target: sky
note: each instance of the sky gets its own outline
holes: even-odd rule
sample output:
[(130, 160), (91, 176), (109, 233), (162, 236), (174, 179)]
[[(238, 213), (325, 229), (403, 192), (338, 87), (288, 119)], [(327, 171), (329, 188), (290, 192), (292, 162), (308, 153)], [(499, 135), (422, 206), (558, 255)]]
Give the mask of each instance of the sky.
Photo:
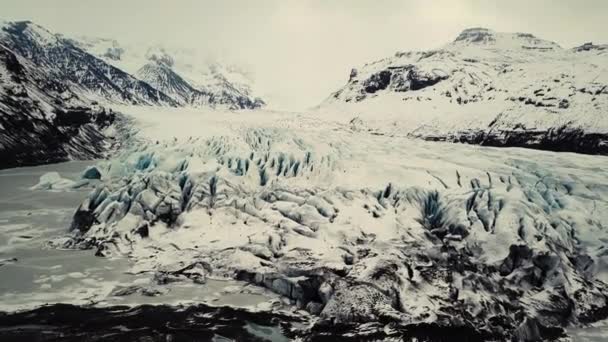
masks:
[(240, 65), (253, 73), (257, 87), (270, 105), (278, 109), (299, 110), (316, 105), (347, 82), (351, 68), (392, 55), (397, 51), (432, 49), (450, 42), (466, 27), (484, 27), (503, 32), (527, 32), (569, 48), (587, 42), (608, 43), (608, 0), (602, 0), (399, 0), (216, 0), (0, 0), (0, 18), (6, 20), (31, 20), (56, 32), (74, 36), (89, 36), (113, 38), (125, 43), (146, 43), (189, 48), (215, 58)]

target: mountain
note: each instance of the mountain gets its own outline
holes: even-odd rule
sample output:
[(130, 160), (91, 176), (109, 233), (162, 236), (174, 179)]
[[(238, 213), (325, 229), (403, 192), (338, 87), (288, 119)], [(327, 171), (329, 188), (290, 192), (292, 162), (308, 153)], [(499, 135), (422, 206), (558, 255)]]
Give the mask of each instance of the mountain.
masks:
[(608, 154), (608, 46), (589, 43), (570, 49), (564, 49), (557, 44), (526, 33), (501, 33), (482, 28), (465, 29), (453, 42), (435, 50), (415, 52), (399, 52), (392, 56), (352, 70), (347, 84), (329, 97), (318, 109), (326, 115), (340, 113), (378, 134), (398, 134), (430, 140), (451, 141), (497, 146), (516, 146), (587, 153)]
[(161, 91), (169, 96), (181, 105), (188, 106), (206, 106), (233, 109), (250, 109), (259, 108), (265, 105), (264, 101), (258, 97), (254, 96), (253, 83), (248, 74), (233, 66), (225, 66), (215, 61), (199, 56), (195, 51), (187, 49), (172, 49), (161, 46), (145, 45), (122, 45), (115, 40), (100, 38), (81, 37), (72, 39), (73, 43), (110, 64), (127, 71)]
[(48, 76), (65, 82), (68, 87), (88, 98), (115, 103), (142, 105), (176, 105), (175, 101), (148, 84), (88, 53), (72, 43), (72, 42), (50, 32), (44, 28), (31, 22), (26, 21), (22, 22), (11, 22), (3, 25), (0, 35), (0, 43), (26, 59), (48, 74)]
[(161, 62), (155, 62), (154, 61), (146, 64), (137, 71), (136, 76), (140, 79), (152, 85), (157, 89), (170, 96), (182, 105), (201, 105), (209, 103), (210, 94), (207, 94), (194, 88), (179, 75), (172, 70), (171, 67)]
[(121, 47), (117, 41), (106, 39), (72, 39), (53, 33), (34, 23), (27, 21), (1, 23), (0, 43), (15, 53), (25, 58), (52, 77), (61, 80), (75, 92), (89, 99), (115, 104), (177, 106), (204, 106), (234, 109), (249, 109), (258, 108), (265, 104), (262, 100), (252, 96), (250, 87), (231, 79), (241, 80), (228, 71), (229, 69), (203, 63), (202, 67), (192, 67), (191, 62), (181, 63), (181, 55), (176, 54), (177, 60), (162, 48), (145, 48), (142, 53)]
[(0, 168), (42, 164), (73, 159), (88, 159), (100, 157), (105, 149), (108, 141), (104, 129), (114, 122), (114, 114), (81, 98), (71, 90), (70, 85), (51, 77), (39, 70), (38, 66), (16, 54), (0, 43)]
[[(123, 70), (118, 62), (124, 60), (126, 53), (114, 40), (101, 40), (87, 44), (63, 37), (29, 21), (0, 23), (0, 168), (40, 164), (82, 158), (90, 159), (100, 157), (112, 141), (107, 134), (110, 130), (106, 130), (116, 119), (115, 113), (105, 107), (118, 104), (173, 107), (188, 106), (224, 107), (231, 109), (258, 108), (264, 104), (263, 100), (249, 96), (250, 90), (247, 85), (232, 81), (230, 73), (214, 68), (209, 69), (207, 74), (201, 73), (197, 87), (175, 72), (171, 57), (150, 50), (146, 57), (146, 62), (133, 71)], [(93, 49), (103, 45), (103, 51)]]
[(112, 130), (107, 128), (115, 122), (116, 116), (112, 111), (100, 106), (99, 102), (147, 105), (175, 105), (174, 101), (149, 85), (87, 53), (64, 39), (29, 21), (19, 22), (0, 22), (0, 168), (33, 165), (76, 159), (100, 158), (112, 143)]

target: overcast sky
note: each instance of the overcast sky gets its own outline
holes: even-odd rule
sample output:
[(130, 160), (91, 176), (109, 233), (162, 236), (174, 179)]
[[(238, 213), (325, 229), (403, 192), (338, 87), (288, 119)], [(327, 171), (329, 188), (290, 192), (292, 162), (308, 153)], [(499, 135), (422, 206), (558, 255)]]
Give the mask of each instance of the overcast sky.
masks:
[(0, 16), (6, 20), (29, 19), (57, 32), (73, 35), (83, 35), (114, 38), (124, 42), (146, 42), (188, 47), (244, 65), (254, 73), (258, 85), (277, 106), (296, 110), (315, 105), (346, 82), (350, 69), (363, 63), (391, 55), (396, 51), (426, 49), (437, 47), (454, 39), (464, 28), (481, 26), (504, 32), (528, 32), (568, 47), (590, 41), (608, 44), (608, 0), (444, 0), (342, 0), (338, 1), (242, 0), (208, 0), (0, 0)]

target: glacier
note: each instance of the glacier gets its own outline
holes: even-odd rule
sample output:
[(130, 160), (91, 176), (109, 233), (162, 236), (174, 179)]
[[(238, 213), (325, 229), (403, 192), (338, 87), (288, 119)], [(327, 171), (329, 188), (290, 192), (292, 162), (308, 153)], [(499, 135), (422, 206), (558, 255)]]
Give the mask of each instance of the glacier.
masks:
[(73, 217), (69, 239), (60, 241), (59, 247), (94, 249), (95, 255), (108, 257), (125, 256), (132, 260), (133, 273), (148, 272), (159, 285), (169, 281), (200, 282), (209, 277), (232, 278), (258, 285), (290, 299), (295, 306), (309, 313), (318, 327), (355, 324), (352, 328), (380, 333), (390, 327), (462, 327), (481, 339), (515, 338), (524, 341), (565, 337), (563, 327), (584, 325), (607, 318), (608, 278), (605, 249), (607, 209), (607, 157), (512, 148), (497, 148), (422, 141), (406, 137), (378, 135), (348, 123), (321, 116), (316, 112), (298, 114), (266, 111), (233, 112), (127, 107), (120, 109), (134, 120), (122, 149), (114, 159), (97, 163), (101, 183), (85, 198)]

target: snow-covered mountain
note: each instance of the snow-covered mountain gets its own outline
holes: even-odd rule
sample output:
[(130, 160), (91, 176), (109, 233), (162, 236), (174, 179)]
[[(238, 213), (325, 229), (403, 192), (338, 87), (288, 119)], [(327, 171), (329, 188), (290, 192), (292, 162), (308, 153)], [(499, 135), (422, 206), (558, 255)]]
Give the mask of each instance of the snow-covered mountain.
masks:
[(465, 29), (453, 42), (435, 50), (415, 52), (400, 52), (392, 56), (352, 70), (347, 84), (320, 105), (319, 111), (327, 115), (342, 113), (344, 117), (379, 134), (407, 135), (432, 140), (442, 140), (501, 146), (518, 146), (589, 153), (608, 153), (608, 46), (589, 43), (568, 50), (553, 42), (541, 39), (526, 33), (501, 33), (482, 28)]
[(146, 83), (90, 54), (58, 35), (54, 34), (35, 23), (25, 21), (23, 22), (10, 22), (2, 26), (0, 37), (0, 43), (15, 53), (26, 59), (37, 67), (37, 69), (46, 73), (48, 77), (61, 81), (74, 92), (88, 98), (106, 102), (140, 105), (176, 105), (175, 101)]
[(92, 100), (113, 104), (180, 106), (204, 106), (234, 109), (249, 109), (261, 107), (264, 103), (262, 99), (252, 96), (250, 84), (243, 75), (233, 69), (205, 63), (200, 68), (190, 60), (184, 60), (183, 54), (175, 53), (177, 59), (162, 48), (147, 48), (142, 51), (122, 48), (117, 41), (105, 39), (72, 39), (53, 33), (41, 26), (28, 21), (1, 23), (0, 44), (33, 63), (50, 78), (60, 80), (75, 93)]
[[(115, 117), (113, 113), (93, 103), (79, 94), (73, 84), (42, 66), (46, 62), (40, 47), (31, 45), (27, 57), (19, 54), (5, 45), (7, 32), (0, 33), (0, 96), (0, 168), (49, 163), (75, 158), (89, 159), (99, 157), (108, 144), (106, 128), (114, 121)], [(25, 28), (22, 34), (54, 44), (52, 36), (44, 36), (44, 31), (38, 32)], [(18, 24), (16, 28), (9, 25), (8, 30), (22, 28)], [(26, 47), (22, 46), (22, 51), (26, 51)]]
[(127, 55), (117, 42), (110, 40), (98, 40), (93, 43), (84, 43), (55, 34), (31, 21), (16, 22), (0, 22), (0, 147), (1, 167), (39, 164), (75, 158), (97, 158), (106, 146), (104, 133), (100, 130), (114, 121), (114, 114), (103, 108), (116, 105), (193, 106), (218, 107), (232, 109), (244, 109), (257, 108), (265, 104), (262, 100), (251, 96), (251, 89), (244, 76), (236, 71), (216, 65), (208, 65), (204, 72), (193, 72), (191, 76), (196, 76), (197, 83), (186, 79), (176, 72), (176, 66), (187, 71), (188, 64), (178, 64), (162, 50), (146, 50), (145, 62), (133, 70), (128, 63), (121, 65)]
[(168, 95), (181, 105), (218, 107), (232, 109), (249, 109), (261, 107), (265, 104), (263, 100), (255, 96), (252, 87), (253, 82), (247, 74), (234, 66), (225, 66), (215, 61), (202, 57), (194, 51), (186, 48), (180, 49), (172, 49), (161, 46), (134, 44), (124, 46), (115, 40), (101, 38), (79, 37), (70, 41), (110, 64), (130, 73)]

